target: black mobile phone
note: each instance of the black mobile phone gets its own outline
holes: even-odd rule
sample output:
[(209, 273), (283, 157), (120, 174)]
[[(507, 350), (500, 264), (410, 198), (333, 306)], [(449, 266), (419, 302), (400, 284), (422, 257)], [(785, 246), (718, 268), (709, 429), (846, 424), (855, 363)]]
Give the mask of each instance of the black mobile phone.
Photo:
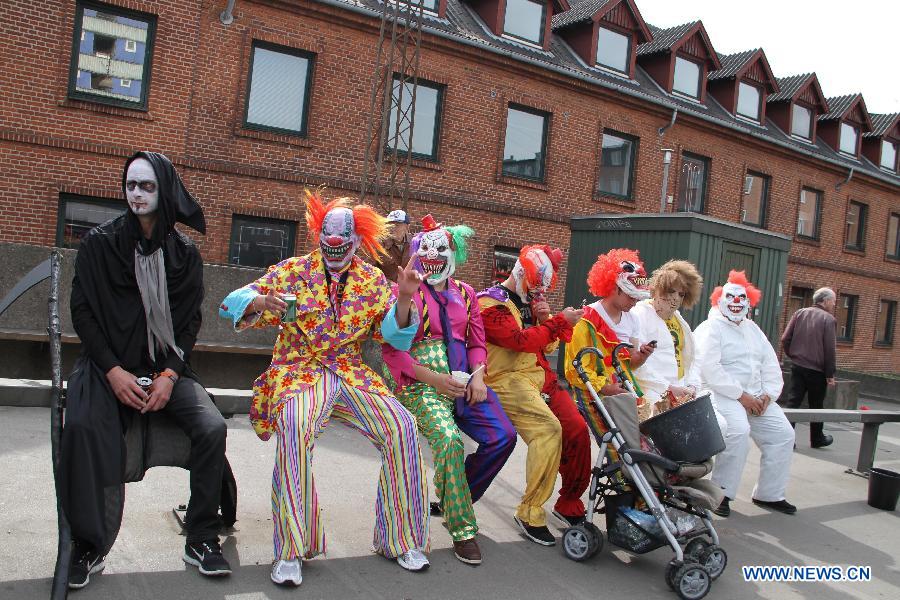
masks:
[(647, 344), (655, 348), (657, 345), (657, 340), (652, 340)]

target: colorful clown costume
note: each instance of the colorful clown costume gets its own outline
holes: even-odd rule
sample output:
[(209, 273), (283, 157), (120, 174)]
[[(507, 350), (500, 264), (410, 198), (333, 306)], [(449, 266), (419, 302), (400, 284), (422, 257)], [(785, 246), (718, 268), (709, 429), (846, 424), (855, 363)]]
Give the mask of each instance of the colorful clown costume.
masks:
[[(450, 535), (454, 541), (472, 539), (477, 532), (476, 518), (472, 504), (480, 499), (513, 451), (516, 439), (515, 430), (503, 410), (493, 390), (489, 388), (486, 402), (469, 403), (463, 397), (451, 398), (439, 393), (435, 388), (415, 379), (414, 363), (440, 373), (458, 371), (471, 372), (472, 367), (484, 364), (486, 357), (484, 330), (473, 288), (464, 283), (448, 277), (446, 290), (439, 292), (425, 282), (421, 283), (420, 293), (412, 298), (423, 317), (408, 354), (386, 346), (383, 355), (398, 385), (397, 397), (415, 416), (419, 427), (431, 446), (434, 459), (434, 480), (436, 492)], [(466, 457), (460, 429), (478, 444), (477, 451)], [(451, 328), (450, 336), (444, 336), (444, 322), (448, 317)], [(440, 318), (441, 311), (445, 311), (446, 317)]]
[(489, 348), (489, 382), (496, 391), (510, 419), (529, 447), (526, 463), (526, 489), (517, 511), (517, 517), (535, 527), (546, 523), (543, 505), (552, 496), (557, 470), (562, 478), (562, 486), (553, 510), (571, 520), (584, 515), (585, 508), (581, 498), (589, 483), (591, 453), (590, 440), (587, 427), (570, 395), (560, 387), (556, 375), (550, 367), (546, 355), (556, 350), (560, 340), (568, 341), (573, 328), (560, 313), (537, 325), (531, 318), (523, 317), (522, 311), (530, 312), (514, 292), (500, 284), (479, 293)]
[[(296, 569), (295, 585), (300, 583), (299, 560), (325, 552), (326, 544), (312, 469), (314, 441), (332, 419), (360, 431), (372, 442), (383, 458), (376, 501), (375, 550), (411, 571), (427, 567), (427, 561), (419, 550), (428, 548), (427, 484), (413, 416), (390, 394), (382, 379), (361, 361), (360, 344), (366, 336), (407, 349), (418, 326), (418, 315), (405, 306), (410, 318), (401, 320), (396, 316), (397, 304), (391, 288), (381, 271), (353, 255), (361, 237), (379, 248), (376, 236), (357, 235), (373, 225), (366, 222), (374, 212), (368, 207), (353, 207), (341, 199), (324, 206), (315, 196), (307, 201), (307, 218), (321, 246), (309, 254), (281, 261), (256, 281), (227, 295), (220, 308), (220, 315), (231, 320), (238, 331), (251, 327), (278, 326), (280, 330), (269, 368), (254, 382), (250, 418), (257, 435), (264, 441), (276, 433), (277, 443), (272, 492), (275, 566), (271, 578), (277, 583), (284, 583), (282, 567)], [(296, 295), (296, 321), (285, 322), (281, 312), (269, 309), (285, 294)], [(376, 223), (374, 229), (382, 232), (384, 223)], [(260, 299), (265, 309), (258, 309)]]

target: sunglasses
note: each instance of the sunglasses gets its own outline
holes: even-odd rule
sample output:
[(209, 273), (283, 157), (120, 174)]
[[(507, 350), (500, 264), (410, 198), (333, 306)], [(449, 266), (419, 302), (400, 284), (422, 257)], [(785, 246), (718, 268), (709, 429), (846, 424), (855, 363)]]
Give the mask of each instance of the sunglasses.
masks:
[(137, 186), (143, 191), (148, 193), (152, 193), (156, 191), (157, 187), (156, 182), (149, 180), (143, 181), (127, 180), (125, 186), (128, 191), (134, 191)]

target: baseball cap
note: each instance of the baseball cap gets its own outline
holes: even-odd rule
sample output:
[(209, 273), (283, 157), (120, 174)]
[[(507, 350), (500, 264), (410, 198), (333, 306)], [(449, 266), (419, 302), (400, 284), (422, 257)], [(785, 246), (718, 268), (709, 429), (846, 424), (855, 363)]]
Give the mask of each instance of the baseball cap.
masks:
[(393, 223), (403, 223), (410, 224), (410, 219), (406, 212), (402, 210), (398, 209), (392, 211), (388, 213), (387, 217), (387, 221)]

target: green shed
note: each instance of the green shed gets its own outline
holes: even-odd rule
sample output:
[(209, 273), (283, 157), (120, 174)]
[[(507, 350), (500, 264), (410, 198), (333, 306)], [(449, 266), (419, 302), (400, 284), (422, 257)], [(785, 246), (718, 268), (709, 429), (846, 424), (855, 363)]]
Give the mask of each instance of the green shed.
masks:
[(638, 250), (648, 274), (669, 259), (683, 259), (695, 263), (704, 279), (702, 300), (692, 309), (682, 313), (693, 329), (706, 319), (709, 307), (708, 298), (714, 287), (724, 282), (730, 269), (746, 270), (749, 279), (765, 294), (752, 317), (777, 347), (778, 335), (778, 319), (782, 309), (786, 267), (791, 241), (787, 236), (694, 213), (672, 213), (668, 214), (604, 214), (572, 218), (565, 301), (566, 305), (580, 306), (584, 300), (595, 301), (587, 289), (586, 276), (597, 256), (611, 249), (623, 247)]

